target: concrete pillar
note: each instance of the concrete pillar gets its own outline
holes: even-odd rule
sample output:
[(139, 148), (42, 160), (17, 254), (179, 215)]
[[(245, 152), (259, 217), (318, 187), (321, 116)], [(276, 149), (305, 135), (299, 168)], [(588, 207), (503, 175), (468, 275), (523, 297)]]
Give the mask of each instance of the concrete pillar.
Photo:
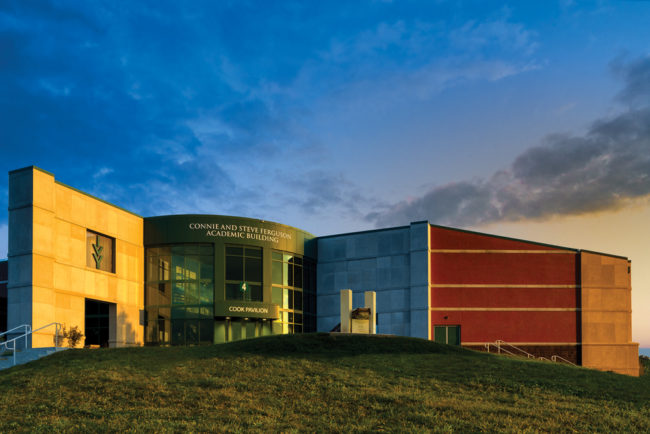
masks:
[(376, 334), (376, 317), (377, 319), (376, 310), (376, 291), (364, 291), (364, 297), (365, 307), (370, 309), (369, 328), (369, 334)]
[(341, 319), (340, 324), (340, 329), (341, 333), (351, 333), (351, 323), (352, 301), (352, 290), (348, 289), (340, 290), (340, 315)]
[(110, 303), (108, 307), (109, 307), (109, 347), (114, 348), (122, 345), (124, 341), (122, 339), (122, 342), (118, 341), (117, 314), (117, 307), (115, 303)]

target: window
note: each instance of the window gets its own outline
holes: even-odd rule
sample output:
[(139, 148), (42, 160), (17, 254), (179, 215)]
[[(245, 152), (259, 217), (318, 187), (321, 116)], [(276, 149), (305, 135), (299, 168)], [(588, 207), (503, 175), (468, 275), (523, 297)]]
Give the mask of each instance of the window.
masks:
[(209, 244), (179, 244), (168, 246), (150, 247), (146, 248), (146, 279), (145, 302), (147, 316), (146, 343), (170, 344), (184, 344), (213, 343), (214, 265), (213, 245)]
[(438, 343), (446, 344), (451, 345), (460, 345), (460, 328), (459, 324), (454, 326), (434, 326), (434, 341)]
[(298, 255), (275, 251), (272, 254), (272, 303), (278, 304), (280, 309), (280, 319), (274, 322), (274, 333), (279, 334), (309, 332), (316, 330), (315, 300), (315, 264), (311, 261)]
[(254, 247), (234, 246), (226, 246), (225, 281), (226, 300), (263, 301), (262, 286), (262, 249)]
[(89, 230), (87, 230), (86, 241), (87, 260), (86, 265), (92, 268), (112, 273), (115, 273), (115, 239)]

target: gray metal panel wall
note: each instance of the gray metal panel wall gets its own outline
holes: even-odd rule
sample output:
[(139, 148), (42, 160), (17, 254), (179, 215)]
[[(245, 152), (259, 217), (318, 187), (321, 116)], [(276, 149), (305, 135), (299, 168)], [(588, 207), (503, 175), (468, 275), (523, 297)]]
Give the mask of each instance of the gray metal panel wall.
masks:
[[(317, 327), (319, 331), (329, 331), (340, 322), (340, 290), (350, 288), (353, 292), (353, 307), (363, 307), (363, 292), (373, 290), (377, 292), (377, 308), (378, 318), (377, 333), (424, 337), (428, 337), (428, 262), (428, 223), (415, 223), (408, 227), (401, 227), (327, 237), (318, 239), (317, 303), (318, 317)], [(417, 321), (412, 324), (412, 313), (415, 313)]]

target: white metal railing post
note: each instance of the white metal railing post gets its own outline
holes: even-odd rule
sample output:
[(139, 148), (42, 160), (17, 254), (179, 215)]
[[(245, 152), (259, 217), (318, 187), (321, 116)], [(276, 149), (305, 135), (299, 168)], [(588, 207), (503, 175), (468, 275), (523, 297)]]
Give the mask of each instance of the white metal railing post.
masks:
[(30, 332), (31, 334), (31, 325), (27, 325), (27, 332), (25, 334), (25, 351), (28, 347), (28, 336)]

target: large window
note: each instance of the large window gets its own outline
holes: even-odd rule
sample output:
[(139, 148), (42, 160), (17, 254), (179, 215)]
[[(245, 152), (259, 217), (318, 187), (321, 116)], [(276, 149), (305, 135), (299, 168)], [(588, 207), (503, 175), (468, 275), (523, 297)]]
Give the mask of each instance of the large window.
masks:
[(234, 246), (226, 246), (225, 281), (225, 292), (227, 301), (228, 300), (263, 301), (262, 288), (262, 249), (254, 247)]
[(298, 255), (274, 251), (272, 255), (272, 302), (280, 306), (280, 319), (274, 323), (274, 333), (295, 333), (315, 331), (316, 312), (315, 305), (315, 264), (311, 261)]
[(209, 244), (187, 244), (183, 245), (163, 246), (146, 249), (146, 283), (145, 302), (147, 314), (147, 343), (179, 344), (213, 343), (214, 281), (214, 259), (213, 246)]
[(87, 230), (86, 239), (86, 265), (92, 268), (113, 273), (115, 273), (115, 258), (114, 254), (115, 250), (115, 239), (89, 230)]

